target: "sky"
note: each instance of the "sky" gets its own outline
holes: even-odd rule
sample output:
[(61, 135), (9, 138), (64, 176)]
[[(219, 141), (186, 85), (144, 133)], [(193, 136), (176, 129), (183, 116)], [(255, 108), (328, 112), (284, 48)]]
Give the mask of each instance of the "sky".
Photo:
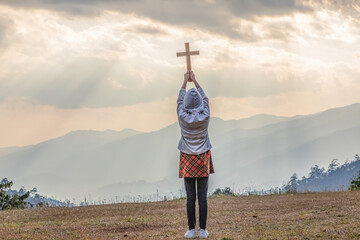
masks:
[[(265, 113), (280, 116), (305, 115), (360, 102), (360, 3), (355, 0), (191, 0), (186, 1), (152, 0), (26, 0), (0, 0), (0, 147), (25, 146), (63, 135), (73, 130), (90, 129), (102, 131), (107, 129), (120, 130), (127, 128), (148, 132), (157, 130), (177, 121), (176, 112), (176, 101), (186, 70), (185, 58), (176, 58), (176, 52), (184, 51), (184, 42), (190, 42), (190, 50), (200, 50), (200, 55), (192, 57), (192, 67), (197, 79), (209, 98), (211, 115), (226, 120), (243, 118)], [(189, 82), (188, 88), (194, 86)]]

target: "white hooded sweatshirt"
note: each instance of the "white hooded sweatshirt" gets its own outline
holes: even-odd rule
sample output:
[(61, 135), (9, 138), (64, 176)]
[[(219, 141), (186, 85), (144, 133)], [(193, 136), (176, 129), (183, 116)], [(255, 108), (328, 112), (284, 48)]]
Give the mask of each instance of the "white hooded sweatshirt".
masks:
[(205, 94), (202, 88), (197, 88), (199, 89), (192, 88), (187, 91), (183, 88), (181, 88), (177, 101), (177, 110), (178, 120), (181, 130), (181, 138), (178, 145), (178, 149), (183, 152), (187, 154), (197, 155), (205, 152), (212, 148), (209, 138), (208, 133), (208, 127), (210, 119), (210, 113), (208, 99)]

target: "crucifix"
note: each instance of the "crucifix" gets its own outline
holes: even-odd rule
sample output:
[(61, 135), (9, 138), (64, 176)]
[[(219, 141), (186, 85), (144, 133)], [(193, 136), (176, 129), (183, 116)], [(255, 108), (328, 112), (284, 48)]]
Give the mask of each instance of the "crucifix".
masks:
[(190, 51), (189, 43), (187, 41), (185, 44), (185, 52), (177, 52), (177, 57), (186, 56), (187, 71), (191, 71), (191, 63), (190, 56), (193, 55), (199, 55), (199, 51)]

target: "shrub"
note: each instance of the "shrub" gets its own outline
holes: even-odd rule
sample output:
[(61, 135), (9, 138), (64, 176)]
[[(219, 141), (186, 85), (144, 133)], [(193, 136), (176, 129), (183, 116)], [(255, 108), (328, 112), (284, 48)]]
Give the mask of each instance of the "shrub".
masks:
[(357, 178), (352, 180), (349, 188), (350, 191), (356, 190), (360, 190), (360, 171), (358, 172), (358, 176)]
[(213, 196), (220, 195), (231, 196), (235, 196), (235, 193), (232, 191), (230, 187), (226, 187), (223, 189), (217, 188), (212, 194)]
[(22, 195), (15, 194), (12, 196), (8, 195), (5, 190), (10, 189), (13, 184), (13, 182), (12, 181), (8, 181), (5, 177), (0, 183), (0, 211), (2, 210), (15, 209), (21, 209), (26, 208), (26, 203), (25, 199), (30, 196), (30, 192), (28, 191), (26, 192)]

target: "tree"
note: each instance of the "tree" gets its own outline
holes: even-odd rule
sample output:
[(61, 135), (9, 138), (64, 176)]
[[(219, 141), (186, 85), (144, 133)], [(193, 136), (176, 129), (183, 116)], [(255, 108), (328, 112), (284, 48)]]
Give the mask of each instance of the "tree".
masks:
[(5, 178), (1, 180), (0, 187), (0, 211), (2, 210), (15, 209), (26, 208), (26, 203), (25, 199), (29, 197), (30, 193), (29, 191), (26, 192), (22, 195), (15, 194), (12, 196), (6, 193), (6, 190), (9, 190), (13, 184), (13, 182), (7, 180), (9, 179)]
[(294, 173), (291, 177), (287, 184), (285, 185), (284, 189), (286, 193), (296, 193), (297, 191), (298, 181), (296, 173)]
[(350, 191), (356, 190), (360, 190), (360, 171), (358, 172), (358, 176), (357, 178), (352, 180), (349, 188)]
[(224, 189), (220, 189), (220, 188), (215, 189), (215, 190), (212, 195), (220, 195), (231, 196), (235, 196), (235, 194), (231, 189), (230, 187), (225, 187)]
[(336, 170), (336, 169), (340, 164), (338, 161), (338, 159), (333, 159), (329, 165), (328, 168), (327, 173), (329, 173), (335, 170)]
[(311, 167), (311, 170), (309, 174), (309, 178), (315, 179), (317, 178), (321, 178), (325, 171), (325, 169), (323, 168), (321, 168), (317, 165), (313, 166), (315, 167)]

